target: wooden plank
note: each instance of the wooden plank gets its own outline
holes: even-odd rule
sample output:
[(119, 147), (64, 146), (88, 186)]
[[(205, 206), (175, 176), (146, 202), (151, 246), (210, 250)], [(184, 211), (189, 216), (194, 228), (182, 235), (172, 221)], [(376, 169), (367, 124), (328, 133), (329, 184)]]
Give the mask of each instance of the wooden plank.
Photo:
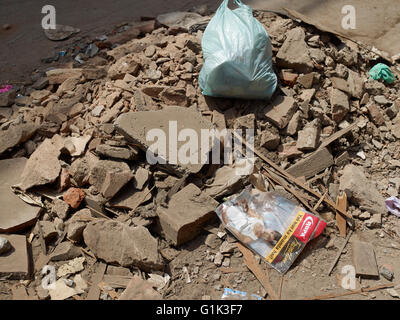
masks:
[(256, 277), (267, 292), (271, 299), (274, 300), (278, 300), (278, 296), (277, 295), (273, 289), (269, 280), (269, 279), (263, 271), (260, 266), (256, 261), (253, 253), (248, 248), (243, 245), (239, 243), (237, 243), (237, 245), (239, 249), (242, 253), (243, 254), (244, 262), (249, 269)]
[(102, 280), (107, 266), (106, 264), (101, 262), (96, 269), (96, 271), (92, 278), (92, 284), (90, 289), (86, 298), (86, 300), (98, 300), (100, 296), (100, 289), (98, 285)]
[[(341, 215), (337, 212), (336, 213), (336, 223), (338, 227), (340, 234), (340, 236), (345, 237), (346, 237), (346, 219)], [(342, 194), (337, 196), (336, 205), (339, 208), (347, 212), (347, 196), (345, 192), (342, 192)]]
[[(320, 199), (322, 195), (312, 189), (291, 175), (286, 171), (272, 161), (266, 157), (259, 151), (247, 143), (237, 132), (233, 131), (234, 135), (248, 148), (261, 159), (291, 182), (295, 184), (299, 187), (305, 190)], [(328, 198), (324, 198), (324, 203), (325, 203), (345, 216), (352, 222), (354, 223), (353, 217), (348, 213), (336, 208), (335, 203)]]
[(303, 176), (307, 179), (312, 177), (318, 173), (333, 165), (334, 163), (334, 159), (332, 155), (327, 148), (322, 148), (313, 153), (309, 156), (299, 161), (286, 170), (288, 173), (297, 178)]
[(373, 278), (379, 278), (379, 274), (375, 255), (374, 248), (370, 243), (366, 242), (358, 241), (359, 240), (352, 242), (353, 260), (353, 264), (355, 267), (356, 273), (356, 277)]
[(351, 131), (357, 126), (357, 121), (349, 126), (343, 129), (338, 131), (322, 142), (318, 150), (317, 151), (326, 147), (330, 144), (336, 140), (340, 138)]
[(388, 284), (384, 285), (380, 285), (375, 287), (363, 289), (352, 291), (342, 292), (344, 293), (330, 294), (324, 295), (308, 298), (302, 299), (305, 300), (322, 300), (347, 296), (357, 294), (365, 294), (363, 293), (371, 292), (387, 288), (393, 287), (396, 285), (394, 284)]

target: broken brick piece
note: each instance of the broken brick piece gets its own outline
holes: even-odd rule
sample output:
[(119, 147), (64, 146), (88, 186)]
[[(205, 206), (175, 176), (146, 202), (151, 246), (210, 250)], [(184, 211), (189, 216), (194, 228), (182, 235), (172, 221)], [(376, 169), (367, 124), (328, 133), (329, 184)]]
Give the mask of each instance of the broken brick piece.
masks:
[(74, 209), (77, 209), (85, 197), (85, 194), (81, 189), (77, 188), (69, 188), (63, 195), (63, 200), (68, 204)]

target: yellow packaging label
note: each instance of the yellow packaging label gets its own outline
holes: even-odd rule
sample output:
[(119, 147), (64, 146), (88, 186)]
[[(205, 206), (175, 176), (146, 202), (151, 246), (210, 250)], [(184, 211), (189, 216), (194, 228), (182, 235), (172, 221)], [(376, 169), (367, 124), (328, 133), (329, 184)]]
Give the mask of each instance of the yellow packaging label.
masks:
[(305, 214), (305, 212), (301, 211), (299, 211), (293, 221), (284, 234), (278, 242), (271, 251), (269, 255), (266, 257), (266, 261), (271, 264), (275, 259), (282, 249), (286, 244), (293, 234), (302, 220)]

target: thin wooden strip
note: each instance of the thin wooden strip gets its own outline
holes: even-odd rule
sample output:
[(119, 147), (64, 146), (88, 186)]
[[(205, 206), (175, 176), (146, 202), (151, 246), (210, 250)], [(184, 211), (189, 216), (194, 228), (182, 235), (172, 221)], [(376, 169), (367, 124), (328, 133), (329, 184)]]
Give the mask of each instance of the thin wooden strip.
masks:
[[(346, 230), (347, 226), (346, 225), (346, 221), (344, 217), (336, 212), (336, 222), (339, 229), (340, 235), (340, 236), (345, 237), (346, 237)], [(336, 204), (338, 208), (339, 208), (347, 212), (347, 196), (345, 192), (343, 192), (342, 195), (337, 196)]]
[[(245, 141), (243, 139), (239, 134), (234, 131), (233, 130), (234, 135), (248, 148), (255, 154), (265, 162), (277, 171), (284, 175), (286, 179), (290, 180), (291, 182), (296, 184), (298, 186), (317, 197), (318, 199), (322, 196), (317, 192), (316, 192), (297, 179), (292, 176), (286, 171), (277, 165), (272, 161), (266, 157), (260, 152), (256, 149), (251, 146)], [(324, 199), (325, 203), (345, 216), (350, 220), (353, 221), (353, 219), (351, 215), (350, 215), (346, 212), (344, 212), (336, 207), (335, 203), (334, 203), (329, 199)]]
[(353, 232), (351, 229), (344, 243), (339, 251), (328, 272), (328, 276), (330, 276), (330, 275), (337, 263), (341, 255), (349, 240)]
[(237, 243), (237, 245), (239, 249), (242, 253), (243, 254), (244, 262), (249, 269), (255, 276), (259, 281), (264, 288), (265, 289), (272, 300), (276, 300), (278, 299), (277, 295), (273, 289), (270, 282), (268, 278), (260, 267), (258, 263), (256, 261), (253, 253), (247, 248), (243, 245), (239, 243)]
[(335, 298), (352, 295), (357, 294), (362, 294), (383, 289), (393, 287), (396, 285), (392, 284), (387, 284), (385, 285), (381, 285), (374, 287), (365, 289), (361, 289), (354, 291), (345, 292), (336, 294), (330, 294), (312, 297), (303, 299), (304, 300), (322, 300)]

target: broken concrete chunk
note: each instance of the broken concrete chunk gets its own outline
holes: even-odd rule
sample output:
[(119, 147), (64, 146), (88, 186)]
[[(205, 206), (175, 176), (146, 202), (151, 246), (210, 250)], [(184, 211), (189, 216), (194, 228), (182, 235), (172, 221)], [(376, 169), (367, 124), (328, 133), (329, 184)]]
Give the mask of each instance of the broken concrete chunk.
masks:
[(293, 69), (300, 73), (310, 73), (313, 69), (314, 65), (312, 60), (309, 54), (309, 50), (307, 45), (305, 41), (305, 34), (304, 30), (300, 27), (296, 27), (288, 32), (286, 39), (282, 46), (278, 52), (277, 57), (277, 62), (280, 67)]
[(138, 155), (138, 151), (134, 152), (129, 149), (125, 148), (110, 146), (111, 145), (101, 144), (103, 145), (98, 145), (96, 148), (96, 153), (102, 156), (117, 159), (127, 160), (131, 160), (136, 159)]
[(187, 29), (188, 29), (193, 25), (199, 23), (203, 23), (209, 20), (209, 18), (205, 17), (193, 12), (181, 12), (177, 11), (179, 12), (172, 12), (164, 14), (158, 15), (156, 19), (157, 22), (168, 27), (181, 27)]
[(274, 133), (270, 131), (263, 131), (261, 135), (260, 143), (261, 147), (263, 147), (269, 150), (276, 150), (280, 143), (280, 138), (279, 134)]
[(64, 146), (68, 151), (71, 156), (75, 156), (78, 157), (82, 155), (85, 152), (87, 143), (91, 140), (91, 136), (81, 136), (79, 137), (70, 137), (66, 138), (64, 142)]
[(303, 151), (311, 151), (315, 150), (318, 146), (319, 145), (320, 131), (320, 127), (311, 123), (308, 125), (302, 130), (298, 132), (298, 139), (296, 145), (297, 149)]
[(22, 123), (14, 125), (12, 123), (7, 130), (0, 130), (0, 154), (4, 153), (7, 149), (12, 148), (26, 141), (31, 138), (37, 129), (36, 125), (32, 123)]
[(10, 90), (5, 92), (0, 93), (0, 107), (6, 107), (11, 106), (14, 102), (16, 98), (16, 91), (14, 90)]
[(50, 85), (51, 84), (61, 84), (69, 78), (80, 78), (83, 74), (83, 73), (82, 69), (54, 69), (46, 72), (46, 74)]
[(273, 124), (280, 129), (285, 128), (291, 119), (296, 110), (296, 106), (294, 98), (283, 96), (278, 96), (272, 103), (271, 105), (266, 108), (265, 117)]
[(4, 255), (0, 256), (0, 279), (8, 279), (12, 280), (25, 279), (29, 274), (29, 268), (28, 251), (27, 246), (26, 237), (22, 235), (2, 235), (1, 237), (5, 239), (10, 242), (11, 248), (11, 253), (9, 252)]
[(385, 122), (382, 112), (379, 106), (378, 106), (374, 104), (370, 104), (367, 108), (371, 119), (375, 124), (375, 125), (380, 126), (384, 124)]
[(332, 155), (327, 148), (322, 148), (313, 153), (309, 156), (299, 161), (287, 170), (288, 173), (295, 177), (299, 177), (303, 176), (307, 179), (312, 177), (316, 174), (324, 170), (334, 164), (334, 160)]
[(383, 214), (387, 211), (384, 204), (385, 200), (376, 187), (375, 183), (367, 178), (362, 168), (351, 164), (348, 164), (343, 170), (340, 179), (340, 190), (345, 191), (349, 199), (363, 210), (369, 211), (373, 213), (379, 214)]
[(203, 225), (213, 216), (213, 212), (219, 203), (208, 196), (204, 195), (198, 187), (193, 184), (190, 184), (171, 197), (167, 209), (160, 206), (157, 211), (160, 221), (161, 228), (167, 239), (171, 240), (175, 245), (179, 245), (192, 239), (199, 234)]
[[(181, 177), (185, 172), (194, 173), (199, 172), (203, 165), (202, 159), (207, 158), (211, 148), (211, 142), (209, 148), (198, 148), (200, 145), (201, 130), (204, 129), (212, 130), (212, 123), (208, 121), (197, 112), (190, 109), (186, 109), (179, 107), (168, 107), (159, 111), (135, 112), (126, 113), (119, 116), (115, 123), (116, 128), (129, 141), (139, 145), (146, 152), (147, 160), (153, 163), (157, 163), (177, 174)], [(177, 141), (178, 134), (185, 128), (190, 134), (190, 138), (183, 141)], [(190, 149), (190, 158), (176, 156), (182, 147), (186, 150)], [(162, 140), (157, 143), (153, 143), (153, 138), (149, 139), (154, 134)], [(190, 160), (188, 164), (181, 163), (182, 158), (185, 160)], [(161, 150), (165, 148), (165, 153)]]
[(331, 107), (332, 119), (337, 123), (341, 122), (350, 110), (349, 99), (347, 95), (343, 92), (337, 89), (333, 88), (329, 91)]
[(148, 280), (144, 280), (138, 276), (135, 275), (130, 281), (124, 291), (121, 295), (118, 300), (161, 300), (162, 296), (155, 290), (153, 288), (151, 284)]
[(40, 211), (40, 207), (32, 206), (22, 200), (12, 192), (11, 186), (18, 184), (20, 181), (21, 174), (27, 162), (27, 158), (13, 158), (15, 159), (0, 160), (0, 232), (4, 232), (8, 233), (17, 231), (26, 227), (34, 223), (38, 216)]
[(123, 267), (130, 267), (135, 266), (148, 271), (154, 269), (160, 270), (163, 266), (161, 258), (158, 252), (157, 240), (151, 236), (148, 230), (144, 227), (129, 227), (122, 223), (115, 221), (101, 219), (96, 221), (90, 222), (85, 229), (83, 234), (85, 243), (94, 254), (99, 258), (104, 260), (109, 263), (116, 263)]
[(89, 178), (89, 183), (97, 188), (98, 192), (99, 190), (105, 198), (110, 199), (126, 184), (130, 181), (133, 175), (129, 167), (126, 163), (108, 160), (99, 160), (94, 166), (91, 170)]
[(50, 256), (50, 260), (53, 261), (65, 261), (73, 259), (78, 257), (83, 254), (82, 253), (80, 249), (69, 241), (64, 241), (66, 242), (62, 242), (58, 245)]
[(57, 232), (53, 223), (54, 222), (48, 221), (40, 221), (40, 226), (42, 231), (43, 237), (46, 243), (48, 243), (52, 241), (58, 236), (58, 232)]
[(147, 182), (149, 178), (150, 173), (149, 172), (147, 169), (140, 167), (139, 167), (136, 172), (134, 177), (135, 185), (136, 189), (141, 190), (142, 190), (144, 186)]
[(64, 220), (67, 218), (69, 210), (69, 205), (64, 201), (60, 199), (55, 199), (53, 203), (52, 210), (53, 213), (58, 217), (63, 220)]
[(31, 156), (27, 162), (21, 177), (21, 181), (20, 187), (24, 191), (32, 187), (46, 184), (54, 182), (60, 174), (61, 168), (58, 158), (60, 154), (61, 145), (56, 136), (51, 139), (47, 139), (42, 142)]
[(69, 261), (69, 262), (64, 264), (60, 267), (58, 268), (57, 272), (57, 276), (60, 277), (66, 277), (81, 271), (85, 268), (84, 267), (83, 265), (85, 261), (85, 257), (79, 257), (74, 259)]
[(137, 76), (140, 68), (140, 64), (139, 63), (136, 59), (136, 55), (132, 53), (125, 56), (119, 59), (112, 65), (111, 66), (108, 71), (108, 76), (112, 79), (114, 80), (119, 79), (123, 79), (125, 75), (126, 74), (130, 74), (134, 76)]

